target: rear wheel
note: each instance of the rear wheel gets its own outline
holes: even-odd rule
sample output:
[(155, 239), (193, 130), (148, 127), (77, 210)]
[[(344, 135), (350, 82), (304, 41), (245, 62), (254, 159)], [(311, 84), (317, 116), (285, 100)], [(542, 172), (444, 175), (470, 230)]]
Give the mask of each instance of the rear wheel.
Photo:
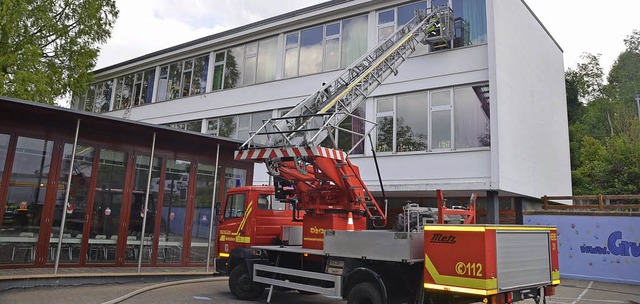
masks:
[(383, 304), (383, 299), (378, 287), (372, 283), (358, 283), (350, 292), (347, 300), (347, 304)]
[(254, 282), (248, 272), (247, 268), (244, 264), (240, 264), (232, 270), (229, 276), (228, 284), (231, 291), (238, 299), (243, 300), (254, 300), (262, 294), (265, 288), (260, 284)]

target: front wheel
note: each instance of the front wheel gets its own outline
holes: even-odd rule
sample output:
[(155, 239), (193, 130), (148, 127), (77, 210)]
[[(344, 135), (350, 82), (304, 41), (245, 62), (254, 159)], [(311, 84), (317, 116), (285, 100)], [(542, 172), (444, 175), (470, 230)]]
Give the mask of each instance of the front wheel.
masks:
[(230, 291), (240, 300), (254, 300), (262, 294), (264, 290), (263, 286), (259, 284), (254, 282), (248, 272), (247, 268), (244, 264), (240, 264), (231, 271), (228, 282)]
[(348, 296), (347, 304), (383, 304), (383, 299), (378, 287), (371, 283), (359, 283), (351, 290)]

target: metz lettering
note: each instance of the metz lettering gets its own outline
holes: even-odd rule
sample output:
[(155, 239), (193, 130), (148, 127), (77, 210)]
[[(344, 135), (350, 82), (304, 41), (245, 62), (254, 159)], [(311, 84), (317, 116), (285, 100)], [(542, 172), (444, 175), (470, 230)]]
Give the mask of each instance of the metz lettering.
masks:
[(436, 235), (435, 233), (430, 241), (432, 243), (442, 243), (455, 244), (456, 242), (456, 238), (454, 235), (450, 235), (446, 236), (442, 234), (438, 233)]

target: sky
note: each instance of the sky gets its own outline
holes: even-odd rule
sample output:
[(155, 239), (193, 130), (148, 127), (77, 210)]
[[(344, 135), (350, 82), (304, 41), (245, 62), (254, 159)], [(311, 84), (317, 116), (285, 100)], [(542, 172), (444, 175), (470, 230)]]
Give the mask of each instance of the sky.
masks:
[[(269, 0), (116, 0), (120, 14), (112, 33), (112, 37), (103, 45), (97, 63), (96, 69), (105, 67), (172, 46), (318, 3), (325, 0), (299, 0), (293, 1)], [(530, 7), (564, 51), (565, 68), (575, 68), (583, 53), (601, 54), (601, 64), (606, 74), (624, 49), (624, 39), (631, 34), (633, 29), (640, 29), (640, 0), (524, 0)], [(514, 0), (493, 0), (497, 1), (516, 1)]]

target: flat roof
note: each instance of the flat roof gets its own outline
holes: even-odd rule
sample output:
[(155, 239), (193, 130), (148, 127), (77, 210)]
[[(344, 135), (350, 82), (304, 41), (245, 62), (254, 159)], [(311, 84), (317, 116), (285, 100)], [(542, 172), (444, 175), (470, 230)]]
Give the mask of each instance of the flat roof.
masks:
[(36, 129), (53, 130), (74, 136), (78, 120), (80, 120), (81, 138), (90, 139), (92, 135), (101, 136), (105, 138), (116, 138), (124, 144), (129, 143), (139, 143), (150, 147), (154, 132), (157, 139), (162, 139), (160, 145), (166, 148), (179, 147), (178, 151), (201, 153), (205, 150), (214, 149), (219, 144), (228, 149), (238, 149), (243, 141), (169, 127), (88, 112), (13, 98), (0, 96), (0, 118), (3, 123), (0, 129), (20, 128), (22, 132), (30, 126)]

